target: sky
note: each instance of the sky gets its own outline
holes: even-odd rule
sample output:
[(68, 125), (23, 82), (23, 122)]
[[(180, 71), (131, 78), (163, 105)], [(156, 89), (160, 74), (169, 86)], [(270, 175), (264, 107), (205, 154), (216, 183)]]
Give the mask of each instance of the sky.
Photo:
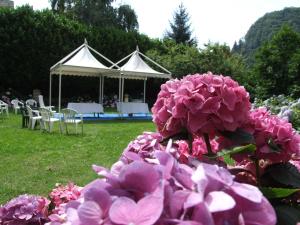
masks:
[[(190, 17), (191, 28), (193, 32), (193, 36), (197, 39), (199, 47), (203, 47), (205, 43), (211, 42), (216, 43), (225, 44), (232, 46), (234, 42), (244, 37), (251, 25), (258, 19), (269, 12), (280, 10), (286, 7), (300, 7), (300, 0), (116, 0), (114, 5), (127, 4), (131, 6), (135, 11), (138, 17), (139, 27), (139, 32), (147, 35), (152, 38), (163, 38), (166, 32), (170, 28), (169, 24), (173, 21), (173, 15), (182, 2)], [(50, 7), (48, 0), (14, 0), (15, 6), (20, 6), (26, 4), (32, 5), (35, 10), (39, 10)]]

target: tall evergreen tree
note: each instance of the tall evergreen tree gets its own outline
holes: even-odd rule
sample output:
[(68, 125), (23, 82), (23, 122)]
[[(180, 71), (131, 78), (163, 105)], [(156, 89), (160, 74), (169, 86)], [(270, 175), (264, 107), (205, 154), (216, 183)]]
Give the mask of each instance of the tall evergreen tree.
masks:
[(51, 7), (52, 11), (54, 12), (61, 13), (65, 13), (69, 11), (70, 11), (70, 10), (74, 5), (74, 1), (72, 0), (49, 0)]
[(167, 38), (171, 38), (172, 39), (177, 43), (181, 43), (191, 45), (196, 45), (197, 43), (196, 39), (191, 37), (192, 33), (190, 26), (191, 26), (190, 22), (190, 18), (188, 13), (186, 9), (183, 5), (182, 3), (181, 3), (178, 8), (173, 17), (173, 22), (174, 23), (170, 22), (171, 31), (167, 31), (166, 36)]
[(138, 23), (137, 16), (134, 10), (128, 5), (121, 5), (118, 9), (118, 18), (117, 16), (118, 22), (119, 24), (122, 29), (126, 31), (134, 31), (138, 29)]

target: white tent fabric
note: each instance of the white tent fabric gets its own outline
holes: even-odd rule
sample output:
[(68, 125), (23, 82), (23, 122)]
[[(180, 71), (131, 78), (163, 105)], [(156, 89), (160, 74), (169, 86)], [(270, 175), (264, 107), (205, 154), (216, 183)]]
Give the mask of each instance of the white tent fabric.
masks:
[(137, 51), (135, 52), (134, 52), (126, 64), (121, 67), (121, 72), (125, 75), (133, 74), (142, 76), (142, 75), (146, 76), (145, 75), (151, 76), (149, 75), (156, 76), (163, 75), (163, 73), (158, 72), (150, 67), (149, 65), (145, 63), (139, 55)]
[(102, 64), (92, 55), (87, 46), (84, 46), (78, 53), (66, 62), (65, 61), (64, 65), (73, 66), (87, 67), (96, 68), (103, 68), (108, 69), (107, 67)]
[[(148, 78), (157, 78), (170, 79), (172, 78), (171, 74), (172, 73), (145, 55), (141, 53), (137, 47), (136, 51), (133, 52), (119, 61), (114, 65), (109, 68), (113, 68), (115, 66), (119, 66), (119, 64), (129, 58), (129, 59), (124, 65), (119, 68), (120, 73), (119, 90), (119, 99), (122, 101), (124, 97), (124, 79), (139, 79), (144, 80), (144, 91), (143, 98), (144, 96), (143, 102), (145, 102), (146, 90), (146, 82)], [(142, 56), (146, 59), (154, 64), (159, 68), (163, 70), (166, 73), (162, 73), (155, 70), (148, 65), (141, 57)], [(112, 74), (111, 73), (110, 77), (117, 77)]]
[[(101, 74), (109, 73), (113, 73), (114, 72), (115, 74), (119, 73), (115, 70), (110, 69), (101, 63), (93, 56), (89, 50), (89, 48), (93, 50), (93, 49), (88, 46), (86, 42), (84, 44), (75, 50), (76, 51), (69, 54), (69, 55), (61, 60), (53, 66), (52, 66), (50, 70), (50, 74), (60, 74), (64, 75), (83, 76), (98, 76)], [(98, 55), (102, 56), (101, 54), (95, 51)], [(106, 59), (108, 58), (103, 57)], [(113, 64), (112, 62), (109, 63)]]
[[(166, 69), (152, 60), (151, 59), (140, 52), (139, 51), (137, 46), (137, 50), (133, 52), (119, 61), (113, 66), (117, 66), (122, 62), (129, 58), (129, 59), (124, 65), (119, 68), (121, 75), (122, 73), (122, 78), (129, 79), (140, 79), (145, 80), (148, 78), (156, 78), (171, 79), (171, 72), (170, 72)], [(155, 70), (148, 65), (141, 57), (142, 56), (163, 70), (166, 73), (162, 73)], [(112, 77), (118, 77), (113, 74), (109, 75)]]
[(51, 76), (55, 74), (59, 76), (59, 91), (58, 108), (60, 113), (61, 103), (61, 79), (62, 75), (85, 76), (90, 76), (99, 77), (99, 102), (102, 102), (103, 96), (103, 90), (104, 74), (120, 74), (117, 70), (109, 68), (104, 65), (97, 60), (92, 54), (90, 50), (97, 54), (99, 56), (104, 59), (112, 65), (114, 65), (114, 63), (104, 56), (92, 48), (88, 45), (86, 39), (84, 43), (68, 55), (62, 59), (50, 68), (50, 73), (49, 96), (49, 102), (51, 106), (52, 90), (52, 81)]
[[(51, 105), (52, 89), (51, 90), (52, 80), (51, 76), (55, 74), (59, 76), (59, 86), (58, 109), (60, 113), (61, 103), (61, 79), (62, 75), (85, 76), (90, 76), (99, 77), (99, 102), (102, 103), (103, 97), (104, 81), (104, 77), (115, 78), (119, 78), (119, 101), (122, 102), (124, 93), (124, 79), (137, 79), (144, 80), (144, 101), (145, 103), (146, 89), (146, 82), (147, 78), (156, 78), (171, 79), (171, 72), (141, 53), (138, 49), (115, 64), (107, 58), (89, 46), (86, 41), (80, 46), (68, 55), (62, 59), (50, 68), (49, 100), (49, 105)], [(148, 60), (164, 71), (164, 74), (153, 69), (142, 60), (141, 56)], [(92, 54), (90, 50), (111, 64), (109, 68), (98, 61)], [(130, 57), (130, 59), (121, 67), (117, 65)]]

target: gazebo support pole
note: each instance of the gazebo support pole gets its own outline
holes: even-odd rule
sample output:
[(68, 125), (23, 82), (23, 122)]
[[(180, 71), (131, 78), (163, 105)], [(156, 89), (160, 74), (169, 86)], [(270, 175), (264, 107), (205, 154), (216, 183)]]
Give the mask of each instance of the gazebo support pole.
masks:
[(123, 77), (122, 79), (122, 93), (121, 98), (122, 96), (121, 102), (125, 101), (124, 100), (124, 83), (125, 81)]
[(146, 100), (146, 81), (147, 81), (145, 78), (144, 83), (144, 90), (143, 99), (144, 97), (143, 101), (145, 104)]
[(102, 85), (101, 90), (101, 104), (103, 104), (104, 92), (104, 76), (102, 76), (102, 80), (101, 85)]
[(103, 103), (101, 102), (102, 96), (101, 97), (102, 92), (101, 87), (102, 89), (101, 81), (102, 83), (102, 78), (100, 74), (99, 79), (99, 104)]
[(122, 77), (121, 79), (121, 74), (120, 72), (119, 83), (119, 102), (121, 102), (121, 93), (122, 79), (121, 81)]
[(58, 104), (58, 111), (60, 114), (61, 108), (61, 76), (62, 76), (60, 72), (59, 77), (59, 89)]
[(51, 106), (52, 94), (52, 76), (50, 72), (49, 81), (49, 106)]

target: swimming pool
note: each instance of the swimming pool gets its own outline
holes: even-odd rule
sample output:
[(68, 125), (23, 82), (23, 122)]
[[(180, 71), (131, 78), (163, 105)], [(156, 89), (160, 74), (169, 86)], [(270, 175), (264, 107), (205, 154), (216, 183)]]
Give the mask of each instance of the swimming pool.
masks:
[[(106, 113), (102, 114), (83, 114), (83, 120), (116, 120), (120, 119), (131, 120), (152, 120), (152, 114), (138, 113), (140, 114), (125, 114), (109, 113)], [(55, 117), (59, 118), (62, 115), (56, 112)], [(79, 116), (78, 117), (79, 119)]]

